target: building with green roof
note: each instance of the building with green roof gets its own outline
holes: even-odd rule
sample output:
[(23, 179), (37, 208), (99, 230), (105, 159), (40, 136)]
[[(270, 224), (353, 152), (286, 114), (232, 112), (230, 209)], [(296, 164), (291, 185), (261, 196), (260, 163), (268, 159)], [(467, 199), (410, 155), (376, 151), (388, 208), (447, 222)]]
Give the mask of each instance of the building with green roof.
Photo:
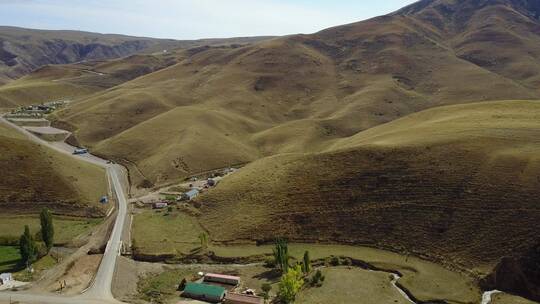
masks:
[(216, 303), (221, 302), (224, 300), (226, 293), (226, 289), (218, 286), (198, 283), (189, 282), (186, 285), (182, 294), (182, 296), (204, 301)]

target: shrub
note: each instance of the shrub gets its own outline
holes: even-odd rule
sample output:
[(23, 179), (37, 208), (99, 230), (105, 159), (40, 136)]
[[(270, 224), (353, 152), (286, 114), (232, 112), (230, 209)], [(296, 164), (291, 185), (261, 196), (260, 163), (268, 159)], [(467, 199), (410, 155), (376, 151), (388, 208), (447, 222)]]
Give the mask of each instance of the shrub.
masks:
[(266, 302), (268, 300), (270, 296), (269, 294), (272, 288), (271, 284), (267, 283), (263, 283), (261, 286), (262, 294), (263, 297)]
[(266, 259), (264, 263), (264, 266), (268, 268), (275, 268), (276, 266), (276, 262), (274, 257), (270, 257), (266, 258)]
[(304, 284), (303, 273), (300, 265), (297, 265), (293, 268), (289, 268), (283, 275), (279, 284), (279, 290), (278, 295), (280, 299), (283, 303), (289, 304), (290, 303), (294, 303), (297, 294), (300, 290)]
[(335, 256), (333, 256), (330, 261), (330, 264), (333, 266), (338, 266), (340, 265), (340, 261), (339, 257)]
[(317, 270), (311, 279), (310, 284), (312, 285), (310, 286), (314, 286), (321, 287), (322, 286), (322, 282), (324, 282), (325, 278), (325, 277), (320, 270)]

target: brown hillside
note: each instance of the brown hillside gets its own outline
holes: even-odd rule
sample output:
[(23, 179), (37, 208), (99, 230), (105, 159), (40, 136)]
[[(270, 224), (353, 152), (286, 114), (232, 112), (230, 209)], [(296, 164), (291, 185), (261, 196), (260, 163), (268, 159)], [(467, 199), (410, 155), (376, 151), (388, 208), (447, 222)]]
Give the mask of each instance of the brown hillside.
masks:
[[(540, 23), (530, 15), (532, 11), (515, 1), (481, 1), (484, 5), (472, 5), (478, 1), (421, 1), (415, 5), (393, 14), (353, 24), (328, 29), (315, 34), (284, 37), (241, 47), (200, 47), (181, 52), (178, 64), (119, 85), (108, 91), (96, 94), (60, 114), (60, 119), (74, 126), (76, 135), (81, 142), (108, 156), (138, 167), (144, 176), (154, 182), (168, 182), (201, 171), (284, 152), (306, 152), (321, 151), (341, 138), (345, 138), (369, 128), (421, 110), (437, 106), (485, 100), (526, 99), (540, 98), (536, 83), (540, 69), (535, 60), (540, 54)], [(207, 120), (178, 119), (173, 123), (160, 121), (172, 113), (189, 113), (196, 109), (213, 113)], [(172, 128), (178, 134), (193, 132), (198, 139), (189, 143), (181, 136), (148, 136), (167, 133), (159, 124)], [(183, 150), (168, 150), (166, 158), (161, 156), (163, 149), (156, 149), (139, 155), (131, 152), (141, 147), (167, 147), (181, 145)], [(205, 142), (205, 135), (222, 148), (218, 153), (198, 146), (198, 141)], [(152, 167), (169, 168), (165, 177), (152, 171)], [(174, 160), (189, 159), (182, 168), (176, 167)], [(228, 120), (229, 126), (223, 130), (216, 121)], [(242, 150), (229, 142), (242, 143)], [(490, 60), (487, 55), (500, 57)]]
[(57, 65), (50, 65), (39, 68), (31, 74), (0, 87), (0, 108), (12, 108), (22, 105), (27, 105), (59, 100), (77, 100), (113, 87), (146, 74), (156, 71), (176, 63), (177, 61), (175, 52), (169, 52), (150, 55), (134, 55), (116, 60), (83, 62), (75, 64)]
[(206, 45), (233, 44), (240, 44), (263, 40), (270, 37), (255, 37), (219, 39), (185, 40), (181, 41), (168, 39), (159, 39), (140, 37), (134, 37), (122, 35), (102, 34), (77, 31), (61, 31), (29, 29), (4, 26), (0, 26), (0, 85), (25, 75), (40, 67), (51, 64), (65, 64), (84, 61), (113, 59), (135, 54), (159, 52), (176, 48), (188, 48)]
[(31, 142), (16, 131), (0, 123), (0, 168), (4, 173), (4, 177), (0, 179), (0, 213), (32, 213), (37, 212), (44, 207), (48, 207), (58, 214), (96, 217), (105, 215), (107, 207), (99, 204), (99, 199), (102, 195), (107, 194), (107, 182), (104, 169), (78, 161), (70, 157)]
[(225, 180), (216, 188), (200, 199), (204, 204), (200, 221), (208, 230), (214, 241), (271, 240), (278, 235), (297, 240), (364, 244), (422, 255), (470, 268), (492, 266), (502, 257), (523, 252), (533, 245), (540, 230), (536, 224), (540, 219), (538, 200), (540, 185), (540, 102), (504, 101), (437, 108), (410, 115), (404, 118), (366, 131), (341, 141), (325, 152), (310, 154), (288, 154), (264, 158), (249, 165)]

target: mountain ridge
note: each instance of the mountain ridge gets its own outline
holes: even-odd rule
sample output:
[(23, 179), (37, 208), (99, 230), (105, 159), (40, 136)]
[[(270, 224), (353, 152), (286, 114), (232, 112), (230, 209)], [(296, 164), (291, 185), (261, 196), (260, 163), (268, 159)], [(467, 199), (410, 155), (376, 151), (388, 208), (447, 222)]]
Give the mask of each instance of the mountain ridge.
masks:
[(164, 39), (144, 37), (137, 37), (115, 34), (103, 34), (90, 32), (66, 30), (50, 30), (30, 29), (6, 26), (0, 26), (0, 84), (19, 78), (42, 66), (49, 64), (63, 64), (91, 60), (99, 60), (114, 59), (140, 53), (149, 53), (166, 51), (177, 48), (187, 48), (205, 45), (213, 45), (225, 43), (231, 44), (236, 43), (242, 44), (272, 38), (270, 37), (242, 37), (219, 39), (182, 40)]

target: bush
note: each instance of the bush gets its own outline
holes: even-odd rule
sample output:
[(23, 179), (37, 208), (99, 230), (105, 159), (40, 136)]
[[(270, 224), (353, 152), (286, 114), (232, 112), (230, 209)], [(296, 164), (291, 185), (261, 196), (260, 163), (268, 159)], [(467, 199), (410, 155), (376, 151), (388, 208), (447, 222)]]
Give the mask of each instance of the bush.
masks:
[(333, 256), (330, 261), (330, 264), (333, 266), (339, 266), (341, 264), (340, 261), (339, 257), (335, 256)]
[(352, 266), (353, 264), (352, 260), (349, 258), (344, 258), (342, 264), (348, 266)]
[(322, 286), (322, 282), (324, 282), (325, 278), (325, 277), (320, 270), (317, 270), (313, 276), (310, 281), (311, 286), (321, 287)]
[(275, 258), (273, 257), (269, 257), (265, 259), (264, 266), (268, 268), (275, 268), (276, 264)]

